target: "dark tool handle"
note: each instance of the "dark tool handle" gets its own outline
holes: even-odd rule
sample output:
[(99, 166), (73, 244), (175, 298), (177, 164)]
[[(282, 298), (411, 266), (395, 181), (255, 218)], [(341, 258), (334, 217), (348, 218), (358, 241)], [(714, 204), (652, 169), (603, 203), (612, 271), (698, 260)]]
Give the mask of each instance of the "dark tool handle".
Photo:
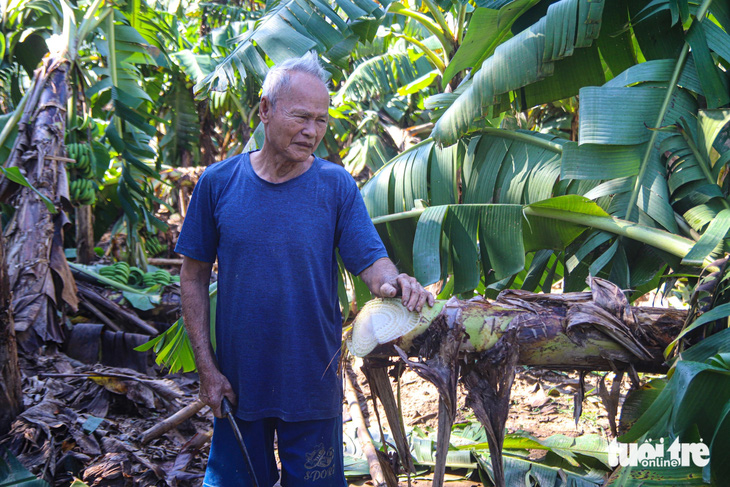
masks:
[(236, 438), (238, 442), (247, 467), (251, 481), (252, 481), (253, 487), (258, 487), (259, 485), (256, 478), (253, 466), (241, 434), (235, 419), (232, 413), (233, 407), (229, 400), (224, 396), (221, 403), (221, 412), (227, 417)]
[(224, 396), (222, 400), (221, 407), (222, 415), (227, 416), (232, 413), (232, 405), (228, 399), (228, 398)]

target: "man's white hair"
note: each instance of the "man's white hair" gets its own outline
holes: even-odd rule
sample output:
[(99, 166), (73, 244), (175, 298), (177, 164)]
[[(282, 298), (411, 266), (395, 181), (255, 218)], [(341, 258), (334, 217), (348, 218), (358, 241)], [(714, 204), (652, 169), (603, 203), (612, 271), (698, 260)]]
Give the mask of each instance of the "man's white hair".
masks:
[(329, 73), (323, 68), (315, 51), (310, 51), (300, 57), (296, 58), (291, 58), (271, 68), (265, 77), (262, 88), (262, 97), (266, 96), (273, 107), (275, 107), (277, 99), (284, 93), (288, 91), (291, 85), (291, 80), (290, 73), (295, 72), (300, 72), (309, 74), (321, 80), (325, 86), (329, 89)]

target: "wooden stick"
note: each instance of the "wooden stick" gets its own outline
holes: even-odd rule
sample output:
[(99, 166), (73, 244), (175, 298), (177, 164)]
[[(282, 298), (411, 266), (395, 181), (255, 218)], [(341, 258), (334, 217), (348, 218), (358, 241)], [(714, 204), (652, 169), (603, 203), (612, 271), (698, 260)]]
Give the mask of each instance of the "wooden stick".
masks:
[(74, 163), (77, 161), (74, 159), (61, 156), (47, 155), (46, 155), (43, 157), (47, 160), (56, 160), (70, 163)]
[(140, 328), (148, 334), (155, 336), (159, 334), (158, 330), (142, 320), (135, 314), (126, 310), (122, 307), (110, 300), (105, 298), (86, 286), (81, 282), (77, 282), (78, 293), (88, 301), (92, 301), (97, 305), (106, 309), (128, 322)]
[(178, 426), (201, 410), (206, 405), (198, 399), (166, 419), (145, 431), (140, 436), (140, 443), (145, 444), (154, 439), (159, 437), (174, 428)]
[(211, 439), (213, 434), (213, 430), (211, 429), (206, 432), (201, 434), (200, 433), (196, 434), (193, 438), (184, 445), (183, 451), (187, 451), (198, 450), (207, 444)]
[(357, 427), (357, 436), (365, 454), (369, 467), (371, 477), (374, 484), (378, 487), (386, 486), (384, 474), (374, 446), (363, 416), (362, 410), (349, 374), (345, 370), (346, 384), (345, 394), (348, 404), (350, 414)]
[(86, 301), (81, 300), (83, 301), (79, 301), (79, 304), (84, 306), (90, 311), (105, 325), (117, 332), (122, 332), (123, 330), (113, 322), (97, 308), (92, 304)]
[(183, 262), (183, 259), (161, 258), (148, 258), (148, 264), (159, 266), (181, 266)]

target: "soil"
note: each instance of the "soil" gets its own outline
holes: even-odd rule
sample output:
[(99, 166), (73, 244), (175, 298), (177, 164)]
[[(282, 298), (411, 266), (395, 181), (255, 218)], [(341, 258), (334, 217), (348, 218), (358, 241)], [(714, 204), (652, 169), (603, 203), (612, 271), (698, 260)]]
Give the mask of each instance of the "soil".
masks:
[[(612, 437), (607, 413), (597, 394), (598, 383), (606, 373), (596, 372), (588, 374), (584, 379), (585, 391), (582, 412), (577, 424), (574, 419), (574, 397), (579, 388), (579, 373), (519, 367), (511, 391), (510, 412), (506, 426), (508, 433), (524, 432), (541, 439), (557, 434), (575, 437), (585, 434), (598, 434), (610, 441)], [(422, 429), (437, 429), (439, 396), (435, 386), (422, 379), (414, 372), (407, 370), (401, 378), (401, 396), (403, 417), (406, 428), (418, 426)], [(377, 428), (377, 421), (368, 384), (357, 363), (353, 368), (357, 373), (357, 381), (360, 392), (360, 401), (367, 401), (369, 426)], [(458, 391), (458, 410), (456, 422), (476, 422), (474, 415), (465, 405), (466, 392), (460, 383)], [(448, 485), (452, 487), (483, 487), (482, 483), (464, 479), (462, 475), (453, 475)], [(419, 487), (428, 487), (432, 484), (427, 480), (416, 480), (413, 485)], [(625, 396), (628, 389), (625, 378), (621, 388), (621, 402)], [(605, 381), (607, 388), (611, 388), (613, 373), (609, 373)], [(378, 404), (381, 421), (386, 422), (384, 409)], [(370, 485), (360, 481), (349, 484), (353, 486)], [(396, 382), (391, 377), (391, 385), (396, 391)], [(387, 432), (387, 423), (383, 427)]]
[[(569, 436), (578, 436), (591, 433), (609, 437), (610, 428), (607, 414), (595, 392), (597, 381), (601, 379), (598, 372), (585, 377), (585, 387), (586, 393), (582, 408), (582, 414), (576, 427), (573, 417), (574, 405), (574, 394), (579, 390), (579, 377), (577, 372), (562, 372), (524, 368), (518, 370), (511, 392), (511, 407), (507, 427), (509, 433), (522, 431), (539, 438), (546, 438), (554, 434), (563, 434)], [(406, 371), (401, 378), (402, 403), (403, 415), (406, 426), (418, 426), (436, 429), (438, 421), (438, 392), (434, 386), (411, 371)], [(459, 389), (459, 406), (456, 422), (472, 422), (476, 420), (473, 414), (464, 404), (466, 393), (460, 384)], [(368, 402), (369, 411), (372, 411), (372, 401), (368, 385), (363, 374), (358, 372), (358, 384)], [(379, 415), (384, 418), (384, 411), (379, 403)], [(610, 388), (612, 374), (607, 381)], [(395, 391), (396, 383), (392, 379), (392, 385)], [(376, 418), (370, 420), (376, 425)]]

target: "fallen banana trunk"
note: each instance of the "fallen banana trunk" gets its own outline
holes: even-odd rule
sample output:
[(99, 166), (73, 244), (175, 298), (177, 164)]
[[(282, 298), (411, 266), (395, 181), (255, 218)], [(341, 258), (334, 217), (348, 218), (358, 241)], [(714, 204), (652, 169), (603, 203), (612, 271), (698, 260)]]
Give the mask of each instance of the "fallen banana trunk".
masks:
[[(409, 367), (438, 388), (449, 420), (439, 422), (439, 428), (451, 428), (455, 401), (455, 377), (460, 377), (468, 392), (467, 402), (487, 431), (496, 485), (504, 485), (501, 450), (509, 407), (509, 397), (516, 364), (555, 369), (618, 370), (661, 372), (667, 370), (662, 350), (680, 333), (687, 313), (676, 309), (631, 307), (620, 289), (608, 281), (589, 278), (590, 292), (547, 295), (514, 290), (504, 291), (493, 303), (482, 299), (441, 301), (419, 313), (408, 312), (397, 299), (374, 300), (366, 304), (355, 319), (348, 347), (353, 355), (370, 358), (399, 355)], [(434, 478), (443, 479), (447, 443), (438, 445)], [(399, 452), (401, 458), (409, 452)], [(417, 362), (408, 357), (419, 357)]]
[[(395, 345), (411, 356), (418, 355), (420, 350), (433, 344), (434, 324), (453, 315), (464, 330), (464, 337), (460, 349), (461, 356), (479, 353), (490, 349), (512, 329), (520, 350), (517, 364), (540, 367), (568, 369), (613, 370), (612, 363), (630, 363), (637, 371), (652, 372), (666, 371), (662, 351), (679, 333), (686, 318), (686, 311), (671, 308), (635, 307), (608, 302), (601, 293), (596, 301), (592, 292), (547, 295), (510, 290), (503, 292), (494, 302), (480, 299), (437, 301), (432, 308), (424, 308), (421, 313), (408, 312), (398, 299), (374, 299), (366, 304), (355, 319), (348, 347), (352, 354), (359, 357), (396, 356)], [(592, 279), (603, 286), (612, 284), (599, 279)]]

